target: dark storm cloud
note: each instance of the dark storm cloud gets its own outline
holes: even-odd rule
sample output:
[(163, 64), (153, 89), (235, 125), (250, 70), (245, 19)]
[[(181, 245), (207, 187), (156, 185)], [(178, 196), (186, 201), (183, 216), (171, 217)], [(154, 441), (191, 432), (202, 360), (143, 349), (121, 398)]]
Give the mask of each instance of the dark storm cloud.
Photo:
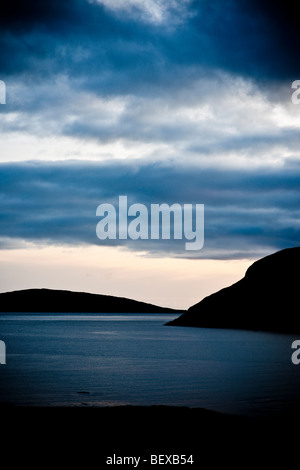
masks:
[(114, 87), (114, 92), (122, 83), (122, 75), (139, 68), (142, 75), (146, 64), (148, 68), (157, 58), (155, 46), (150, 43), (154, 33), (142, 24), (122, 21), (110, 14), (100, 5), (91, 4), (84, 0), (69, 0), (62, 2), (49, 0), (41, 2), (31, 0), (27, 2), (13, 0), (9, 5), (5, 5), (1, 21), (2, 72), (8, 76), (23, 74), (38, 80), (48, 75), (63, 74), (69, 75), (75, 78), (79, 76), (86, 78), (92, 88), (100, 88), (103, 92), (103, 78), (107, 88)]
[(285, 2), (217, 0), (213, 2), (207, 0), (191, 2), (189, 6), (190, 14), (182, 24), (171, 27), (166, 24), (146, 23), (130, 16), (127, 12), (117, 15), (111, 10), (96, 2), (92, 3), (82, 0), (69, 0), (62, 2), (56, 0), (36, 1), (13, 0), (1, 6), (0, 37), (2, 56), (1, 73), (6, 77), (22, 74), (37, 79), (60, 73), (84, 78), (84, 86), (99, 93), (126, 93), (130, 90), (142, 88), (146, 94), (148, 85), (166, 87), (178, 80), (187, 79), (197, 68), (222, 69), (232, 73), (273, 80), (292, 79), (299, 73), (300, 65), (296, 59), (299, 36), (294, 19), (299, 9), (295, 1), (289, 0)]
[[(299, 164), (293, 161), (279, 170), (241, 171), (188, 169), (155, 164), (120, 164), (47, 163), (26, 162), (11, 164), (1, 164), (1, 210), (0, 227), (3, 247), (9, 248), (13, 238), (17, 247), (24, 241), (51, 244), (81, 244), (106, 245), (110, 244), (126, 246), (132, 250), (143, 250), (150, 255), (169, 255), (183, 257), (235, 258), (249, 256), (255, 257), (258, 253), (299, 245), (300, 229), (300, 187)], [(127, 195), (129, 205), (136, 202), (144, 204), (150, 209), (150, 203), (205, 204), (205, 245), (201, 251), (186, 252), (182, 241), (175, 240), (101, 241), (96, 238), (96, 225), (99, 220), (96, 216), (97, 205), (107, 202), (118, 206), (118, 195)]]

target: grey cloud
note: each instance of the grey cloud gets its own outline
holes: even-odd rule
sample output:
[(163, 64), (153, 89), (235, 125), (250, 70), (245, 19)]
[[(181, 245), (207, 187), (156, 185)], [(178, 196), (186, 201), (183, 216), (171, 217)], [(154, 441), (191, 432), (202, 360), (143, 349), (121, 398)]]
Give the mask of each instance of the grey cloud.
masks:
[[(150, 256), (200, 257), (229, 258), (255, 256), (262, 252), (299, 244), (300, 228), (300, 177), (295, 172), (293, 166), (271, 171), (266, 170), (250, 171), (203, 170), (195, 168), (169, 167), (165, 165), (101, 164), (77, 162), (61, 163), (43, 163), (26, 162), (1, 165), (1, 214), (0, 221), (2, 244), (11, 244), (11, 240), (52, 244), (101, 244), (122, 245), (131, 250), (144, 250)], [(107, 241), (101, 242), (97, 239), (95, 231), (98, 220), (95, 214), (98, 205), (107, 202), (118, 205), (118, 195), (127, 195), (129, 204), (140, 202), (150, 208), (151, 203), (205, 204), (205, 246), (200, 252), (185, 252), (182, 240)]]

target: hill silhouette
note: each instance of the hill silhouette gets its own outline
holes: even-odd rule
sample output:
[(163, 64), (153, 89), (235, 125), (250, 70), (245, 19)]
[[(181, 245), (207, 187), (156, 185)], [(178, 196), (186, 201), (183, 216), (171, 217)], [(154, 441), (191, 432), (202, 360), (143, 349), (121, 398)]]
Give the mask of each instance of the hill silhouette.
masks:
[(0, 294), (0, 312), (30, 312), (91, 313), (178, 313), (182, 311), (162, 307), (125, 298), (106, 295), (94, 294), (82, 292), (76, 292), (64, 290), (40, 289), (30, 289), (26, 290), (14, 291)]
[(191, 307), (178, 318), (168, 323), (168, 325), (216, 328), (241, 329), (279, 332), (286, 333), (300, 333), (300, 317), (298, 310), (300, 296), (299, 283), (300, 257), (300, 247), (282, 250), (258, 260), (251, 265), (246, 272), (244, 278), (234, 284), (206, 297), (201, 301)]

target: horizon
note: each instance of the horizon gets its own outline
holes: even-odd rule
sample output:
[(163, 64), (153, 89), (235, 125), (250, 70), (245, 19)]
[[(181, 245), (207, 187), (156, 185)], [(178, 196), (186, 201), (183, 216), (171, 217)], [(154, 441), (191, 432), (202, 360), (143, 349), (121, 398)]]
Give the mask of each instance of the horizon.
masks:
[[(0, 292), (39, 288), (79, 291), (127, 298), (176, 309), (186, 309), (211, 294), (238, 281), (254, 261), (283, 249), (299, 246), (300, 193), (299, 138), (300, 116), (300, 66), (296, 60), (299, 32), (296, 18), (300, 8), (294, 0), (285, 3), (253, 0), (201, 2), (191, 0), (166, 2), (159, 0), (110, 2), (106, 0), (49, 0), (42, 2), (14, 0), (1, 7), (0, 30), (2, 61), (0, 72), (0, 124), (1, 140), (0, 173), (2, 204), (0, 222)], [(155, 205), (204, 206), (204, 245), (201, 235), (194, 249), (186, 250), (180, 233), (169, 227), (169, 236), (139, 237), (137, 219), (133, 238), (97, 236), (97, 207), (116, 206), (121, 196), (128, 198), (128, 205), (147, 209)]]

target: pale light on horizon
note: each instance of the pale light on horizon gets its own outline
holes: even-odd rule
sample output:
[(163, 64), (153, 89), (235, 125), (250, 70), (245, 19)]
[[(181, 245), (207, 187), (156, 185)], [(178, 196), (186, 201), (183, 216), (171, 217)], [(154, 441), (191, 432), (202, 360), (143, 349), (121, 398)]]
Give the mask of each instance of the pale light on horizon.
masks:
[(79, 291), (129, 298), (170, 308), (185, 309), (221, 288), (226, 287), (237, 281), (244, 276), (246, 270), (254, 260), (213, 260), (209, 259), (193, 260), (173, 258), (153, 258), (119, 248), (111, 247), (99, 247), (89, 246), (69, 247), (59, 246), (37, 247), (33, 246), (24, 248), (1, 251), (0, 257), (1, 267), (1, 292), (34, 288), (46, 288)]

